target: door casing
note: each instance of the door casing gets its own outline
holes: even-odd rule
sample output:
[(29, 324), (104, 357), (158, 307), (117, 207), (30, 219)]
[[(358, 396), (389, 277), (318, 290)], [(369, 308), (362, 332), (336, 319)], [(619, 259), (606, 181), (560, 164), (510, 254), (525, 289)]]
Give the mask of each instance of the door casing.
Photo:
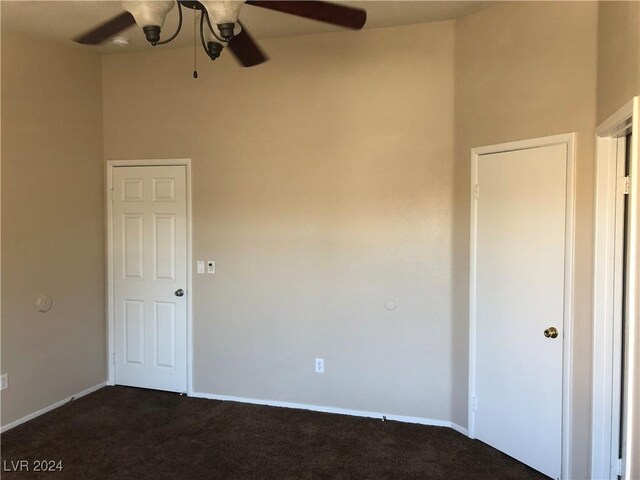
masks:
[[(634, 97), (597, 128), (595, 227), (594, 260), (592, 409), (591, 442), (591, 478), (617, 478), (619, 473), (624, 478), (631, 478), (631, 464), (627, 461), (620, 472), (614, 463), (620, 430), (624, 432), (627, 442), (622, 459), (630, 459), (633, 447), (631, 439), (632, 419), (637, 413), (634, 383), (636, 365), (632, 361), (628, 361), (624, 372), (626, 385), (625, 398), (621, 398), (622, 368), (619, 356), (622, 338), (621, 318), (616, 313), (615, 264), (621, 253), (617, 250), (616, 239), (621, 232), (616, 232), (616, 208), (619, 184), (617, 168), (619, 162), (617, 147), (620, 135), (631, 132), (629, 210), (627, 268), (627, 288), (628, 296), (626, 300), (627, 330), (625, 350), (628, 359), (634, 359), (637, 347), (635, 339), (638, 319), (638, 260), (639, 170), (639, 97)], [(614, 424), (620, 421), (620, 401), (627, 406), (626, 424), (618, 426)]]
[(192, 259), (192, 192), (191, 159), (183, 159), (118, 160), (111, 160), (106, 162), (106, 185), (105, 194), (106, 216), (107, 290), (107, 370), (108, 374), (107, 385), (115, 385), (115, 326), (114, 307), (115, 297), (114, 293), (113, 232), (113, 204), (112, 200), (113, 184), (113, 167), (169, 166), (185, 166), (186, 170), (187, 232), (187, 343), (187, 395), (191, 396), (193, 392), (193, 296)]
[(507, 152), (554, 145), (566, 144), (567, 152), (566, 200), (565, 242), (564, 312), (562, 378), (562, 446), (561, 479), (570, 479), (571, 425), (571, 404), (573, 312), (574, 239), (575, 233), (575, 153), (576, 133), (568, 133), (551, 136), (517, 141), (471, 149), (470, 224), (470, 277), (469, 330), (469, 387), (468, 410), (469, 425), (468, 434), (470, 438), (476, 438), (474, 399), (476, 395), (476, 312), (477, 288), (476, 284), (477, 236), (477, 203), (475, 199), (475, 187), (478, 182), (478, 163), (480, 155)]

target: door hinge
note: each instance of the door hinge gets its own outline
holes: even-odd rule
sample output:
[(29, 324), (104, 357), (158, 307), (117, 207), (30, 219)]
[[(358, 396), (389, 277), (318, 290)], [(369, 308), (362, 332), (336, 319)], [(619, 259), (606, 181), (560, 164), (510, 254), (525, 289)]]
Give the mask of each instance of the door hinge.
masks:
[(472, 407), (474, 412), (477, 411), (477, 397), (474, 396), (472, 400)]
[(627, 176), (619, 178), (619, 193), (627, 195), (630, 193), (630, 176)]
[(616, 475), (622, 477), (624, 473), (624, 463), (622, 458), (619, 458), (616, 463), (616, 471), (617, 469)]
[(115, 365), (116, 363), (116, 353), (114, 353), (116, 352), (112, 353), (112, 364)]
[(474, 187), (473, 191), (474, 199), (478, 199), (479, 197), (479, 186), (477, 183)]

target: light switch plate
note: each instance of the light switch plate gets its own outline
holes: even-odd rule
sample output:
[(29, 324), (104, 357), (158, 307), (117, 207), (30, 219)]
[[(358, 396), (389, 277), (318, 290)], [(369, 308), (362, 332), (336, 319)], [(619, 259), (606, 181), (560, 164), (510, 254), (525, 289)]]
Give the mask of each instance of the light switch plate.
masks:
[(4, 390), (4, 389), (8, 388), (8, 374), (5, 373), (0, 376), (0, 390)]
[(215, 261), (211, 260), (210, 259), (207, 263), (207, 273), (210, 274), (215, 274)]
[(203, 261), (197, 261), (197, 273), (200, 274), (204, 274), (205, 272), (205, 262)]

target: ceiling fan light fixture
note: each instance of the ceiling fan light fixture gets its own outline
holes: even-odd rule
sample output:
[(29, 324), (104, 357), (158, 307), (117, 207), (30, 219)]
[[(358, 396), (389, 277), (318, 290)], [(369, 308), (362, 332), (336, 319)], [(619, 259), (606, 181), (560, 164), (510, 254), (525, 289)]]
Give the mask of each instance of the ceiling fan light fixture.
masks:
[(209, 55), (209, 57), (213, 60), (218, 59), (223, 49), (223, 45), (217, 42), (212, 41), (208, 41), (210, 42), (207, 42), (207, 51)]
[(222, 38), (228, 41), (232, 39), (234, 35), (235, 25), (235, 23), (223, 23), (217, 25), (219, 31)]
[[(179, 35), (183, 22), (182, 7), (194, 10), (194, 43), (199, 35), (201, 44), (207, 55), (212, 59), (218, 58), (222, 49), (227, 47), (243, 67), (252, 67), (266, 62), (268, 58), (238, 18), (242, 7), (245, 3), (249, 5), (356, 30), (362, 29), (366, 21), (366, 13), (364, 9), (321, 0), (302, 0), (298, 1), (272, 0), (179, 0), (172, 1), (153, 0), (121, 1), (122, 6), (125, 11), (79, 36), (73, 39), (79, 44), (98, 45), (137, 23), (142, 29), (152, 45), (162, 45), (170, 43)], [(160, 31), (163, 27), (167, 15), (175, 5), (178, 5), (178, 24), (174, 34), (160, 40)], [(197, 25), (196, 11), (201, 12), (199, 31)], [(242, 28), (235, 32), (236, 24)]]
[(221, 36), (227, 41), (233, 38), (235, 24), (238, 20), (240, 10), (244, 4), (244, 0), (203, 0), (201, 2), (206, 9), (211, 23), (217, 25)]
[(165, 22), (167, 14), (173, 9), (176, 3), (172, 0), (162, 1), (152, 0), (150, 1), (142, 0), (121, 1), (122, 8), (132, 14), (138, 26), (142, 28), (148, 41), (153, 44), (155, 44), (160, 41), (160, 31)]

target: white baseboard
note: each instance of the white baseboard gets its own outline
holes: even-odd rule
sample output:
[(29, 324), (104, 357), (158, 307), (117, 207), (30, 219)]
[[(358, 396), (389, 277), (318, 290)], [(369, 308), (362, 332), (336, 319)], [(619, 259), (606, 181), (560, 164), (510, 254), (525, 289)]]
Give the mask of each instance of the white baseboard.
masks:
[(64, 405), (68, 402), (86, 395), (98, 390), (106, 385), (106, 382), (102, 382), (85, 390), (56, 402), (41, 409), (25, 416), (6, 425), (0, 427), (0, 433), (2, 433), (52, 410)]
[(468, 430), (465, 428), (453, 422), (450, 422), (450, 428), (451, 428), (462, 434), (466, 436), (470, 436), (468, 434)]
[(202, 398), (216, 400), (229, 401), (269, 406), (307, 410), (319, 412), (362, 417), (384, 419), (399, 422), (451, 428), (464, 435), (467, 436), (468, 434), (466, 429), (450, 421), (391, 414), (386, 414), (378, 412), (345, 409), (337, 407), (320, 406), (316, 405), (297, 403), (268, 400), (214, 394), (198, 392), (193, 392), (190, 396), (198, 398)]

